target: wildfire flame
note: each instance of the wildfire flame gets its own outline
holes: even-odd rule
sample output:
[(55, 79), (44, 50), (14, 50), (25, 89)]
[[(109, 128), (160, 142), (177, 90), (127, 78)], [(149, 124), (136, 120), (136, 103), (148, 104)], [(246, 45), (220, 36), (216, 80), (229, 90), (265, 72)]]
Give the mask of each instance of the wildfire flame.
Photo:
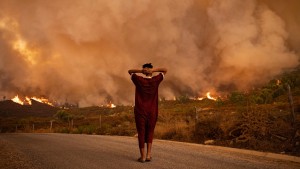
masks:
[(109, 103), (108, 106), (110, 108), (115, 108), (117, 106), (115, 104), (111, 103)]
[(18, 95), (16, 96), (12, 99), (10, 99), (16, 103), (23, 105), (24, 105), (24, 102), (19, 99)]
[(276, 85), (278, 86), (282, 83), (281, 82), (278, 78), (276, 81)]
[(206, 95), (206, 97), (198, 97), (197, 100), (203, 100), (205, 98), (216, 101), (218, 99), (213, 97), (210, 95), (210, 92), (207, 92)]
[(30, 100), (34, 100), (41, 103), (47, 104), (51, 106), (55, 106), (47, 99), (42, 97), (43, 98), (34, 97), (36, 96), (32, 97), (27, 97), (27, 95), (23, 101), (19, 98), (18, 94), (17, 96), (16, 96), (12, 99), (10, 99), (16, 103), (23, 105), (25, 104), (32, 105), (32, 101)]
[(33, 97), (30, 99), (37, 101), (41, 103), (44, 103), (50, 105), (51, 106), (55, 106), (50, 102), (49, 101), (49, 100), (45, 98), (41, 98)]
[(216, 101), (217, 99), (211, 96), (210, 97), (210, 92), (207, 92), (206, 94), (207, 98), (212, 100)]
[(30, 105), (32, 105), (31, 99), (29, 97), (25, 97), (26, 102)]

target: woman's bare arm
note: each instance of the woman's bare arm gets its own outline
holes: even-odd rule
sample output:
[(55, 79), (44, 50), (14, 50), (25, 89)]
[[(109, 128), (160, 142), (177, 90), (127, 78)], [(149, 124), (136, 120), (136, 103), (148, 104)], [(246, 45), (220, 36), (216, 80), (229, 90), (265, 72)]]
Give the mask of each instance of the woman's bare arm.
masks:
[(167, 72), (167, 69), (165, 68), (154, 68), (153, 67), (152, 72), (160, 72), (164, 74), (168, 73)]
[(141, 69), (132, 69), (128, 70), (128, 72), (131, 76), (132, 73), (143, 73), (143, 70)]
[(132, 69), (128, 70), (128, 72), (131, 76), (132, 73), (138, 73), (147, 74), (156, 72), (160, 72), (164, 74), (168, 73), (167, 72), (167, 69), (165, 68), (151, 68), (153, 69), (149, 68), (146, 68), (142, 69)]

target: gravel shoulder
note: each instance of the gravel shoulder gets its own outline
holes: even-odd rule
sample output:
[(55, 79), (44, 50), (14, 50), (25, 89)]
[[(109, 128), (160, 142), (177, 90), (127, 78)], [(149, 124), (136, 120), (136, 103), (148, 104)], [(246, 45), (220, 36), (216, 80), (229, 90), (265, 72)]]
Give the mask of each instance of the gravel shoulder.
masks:
[(15, 147), (14, 144), (11, 143), (5, 140), (0, 138), (0, 168), (3, 169), (36, 169), (40, 168), (36, 165), (34, 165), (32, 161), (22, 152)]

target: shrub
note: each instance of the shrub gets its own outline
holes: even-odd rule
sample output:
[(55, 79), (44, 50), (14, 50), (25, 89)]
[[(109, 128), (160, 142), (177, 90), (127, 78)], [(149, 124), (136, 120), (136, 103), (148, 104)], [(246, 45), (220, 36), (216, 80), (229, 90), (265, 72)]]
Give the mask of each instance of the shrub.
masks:
[(58, 110), (60, 111), (56, 111), (58, 112), (53, 116), (60, 120), (66, 122), (73, 118), (73, 116), (65, 111), (66, 110)]
[(186, 95), (182, 95), (178, 97), (176, 97), (176, 101), (178, 101), (180, 103), (186, 103), (190, 100), (188, 96)]
[(97, 127), (94, 125), (84, 125), (82, 126), (78, 126), (77, 130), (75, 131), (79, 134), (92, 134), (97, 132)]
[(246, 99), (246, 98), (245, 94), (244, 94), (240, 92), (234, 91), (236, 92), (232, 92), (229, 96), (230, 97), (228, 97), (231, 102), (234, 103), (241, 104), (245, 103)]
[(66, 127), (61, 127), (63, 128), (56, 128), (54, 131), (54, 132), (59, 133), (69, 133), (72, 131), (70, 129)]
[(202, 143), (206, 140), (214, 139), (220, 139), (224, 137), (224, 132), (221, 125), (222, 125), (224, 117), (224, 115), (220, 113), (216, 112), (208, 112), (205, 114), (201, 114), (203, 115), (199, 116), (199, 120), (196, 124), (195, 128), (194, 137), (195, 141), (198, 142)]

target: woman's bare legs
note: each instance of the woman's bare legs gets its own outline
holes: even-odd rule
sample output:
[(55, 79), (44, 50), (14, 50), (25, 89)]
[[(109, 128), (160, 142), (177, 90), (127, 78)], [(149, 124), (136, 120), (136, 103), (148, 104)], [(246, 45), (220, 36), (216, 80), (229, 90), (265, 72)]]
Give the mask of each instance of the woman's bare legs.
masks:
[(152, 156), (151, 152), (152, 148), (152, 143), (147, 143), (147, 150), (146, 159), (147, 161), (151, 161)]

